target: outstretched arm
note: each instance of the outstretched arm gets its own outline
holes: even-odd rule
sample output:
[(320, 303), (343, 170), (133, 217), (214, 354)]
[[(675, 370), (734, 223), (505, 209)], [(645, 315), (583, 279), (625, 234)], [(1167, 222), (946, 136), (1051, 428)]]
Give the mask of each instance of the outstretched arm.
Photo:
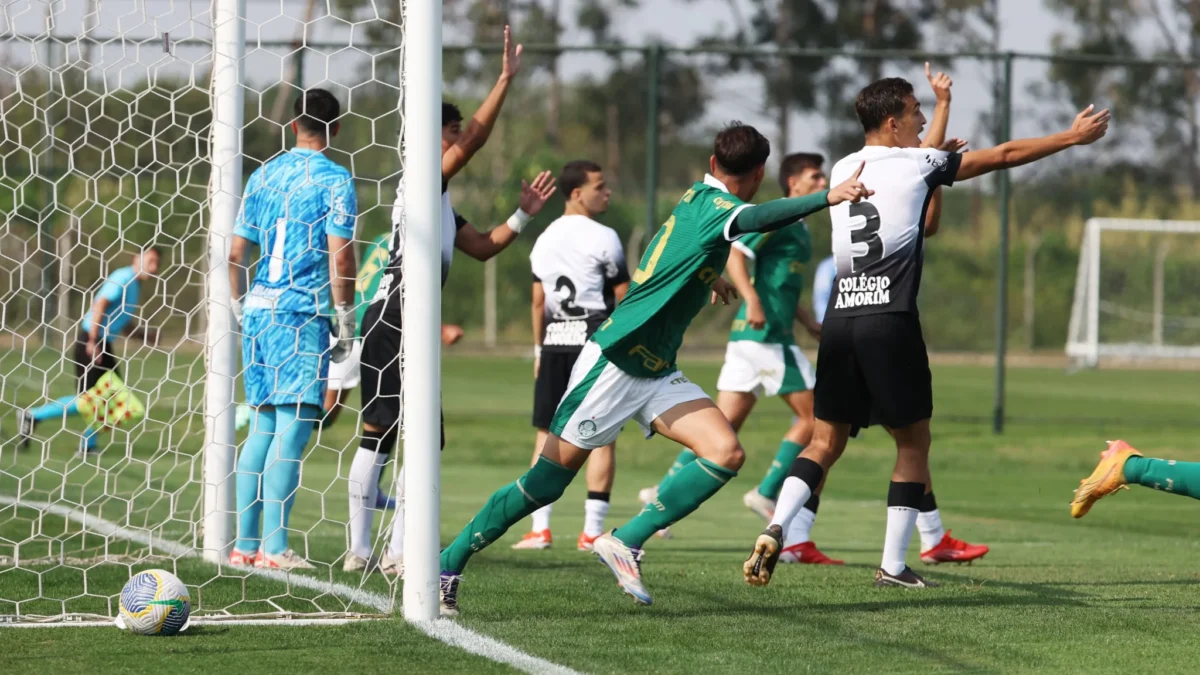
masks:
[(1111, 115), (1108, 109), (1093, 113), (1094, 106), (1090, 106), (1078, 114), (1069, 130), (1044, 137), (1011, 141), (988, 149), (964, 153), (956, 175), (956, 180), (964, 180), (999, 170), (1016, 167), (1042, 159), (1073, 146), (1090, 144), (1100, 139), (1106, 134)]
[(936, 101), (933, 116), (925, 137), (920, 146), (924, 148), (935, 148), (941, 146), (945, 140), (945, 134), (947, 129), (950, 110), (952, 79), (943, 72), (938, 72), (935, 76), (931, 72), (930, 64), (925, 62), (925, 74), (935, 94)]
[(493, 257), (515, 241), (521, 229), (542, 210), (546, 202), (555, 191), (555, 181), (549, 171), (543, 171), (534, 180), (532, 184), (522, 181), (522, 189), (520, 199), (520, 207), (506, 223), (493, 228), (486, 232), (481, 232), (468, 223), (458, 228), (454, 245), (465, 254), (479, 261), (485, 261)]
[(487, 142), (507, 95), (513, 77), (520, 71), (522, 46), (512, 44), (510, 27), (506, 26), (504, 33), (504, 50), (501, 73), (495, 86), (470, 120), (458, 141), (442, 155), (442, 177), (445, 182), (456, 175)]
[(864, 198), (873, 195), (874, 191), (868, 189), (858, 180), (865, 165), (864, 161), (849, 179), (831, 189), (800, 197), (777, 199), (760, 205), (745, 207), (736, 214), (727, 229), (728, 239), (751, 232), (770, 232), (795, 223), (806, 216), (824, 209), (847, 201), (855, 203)]

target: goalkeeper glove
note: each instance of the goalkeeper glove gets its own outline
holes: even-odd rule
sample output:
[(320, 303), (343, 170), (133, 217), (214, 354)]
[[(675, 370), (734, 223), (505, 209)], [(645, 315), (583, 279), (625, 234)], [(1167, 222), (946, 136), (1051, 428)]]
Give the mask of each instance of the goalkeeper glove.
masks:
[(356, 314), (354, 306), (350, 304), (339, 304), (335, 308), (336, 317), (334, 327), (334, 337), (336, 341), (332, 348), (331, 359), (334, 363), (341, 363), (351, 356), (356, 329)]

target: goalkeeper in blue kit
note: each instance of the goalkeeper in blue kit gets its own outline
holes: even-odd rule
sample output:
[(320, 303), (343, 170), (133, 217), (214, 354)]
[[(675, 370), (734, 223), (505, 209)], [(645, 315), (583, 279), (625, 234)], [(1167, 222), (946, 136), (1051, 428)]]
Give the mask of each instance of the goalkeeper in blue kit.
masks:
[[(296, 146), (264, 164), (248, 179), (229, 257), (234, 313), (242, 328), (243, 367), (246, 401), (254, 410), (249, 435), (239, 453), (236, 470), (237, 539), (229, 561), (231, 565), (310, 570), (312, 566), (288, 545), (288, 519), (300, 481), (300, 460), (316, 423), (321, 419), (330, 359), (338, 363), (349, 357), (355, 335), (354, 299), (356, 270), (353, 242), (357, 204), (351, 173), (322, 154), (339, 128), (340, 104), (326, 89), (310, 89), (299, 97), (294, 105)], [(250, 244), (260, 247), (249, 291), (242, 299), (241, 282)], [(335, 310), (331, 347), (330, 304)]]

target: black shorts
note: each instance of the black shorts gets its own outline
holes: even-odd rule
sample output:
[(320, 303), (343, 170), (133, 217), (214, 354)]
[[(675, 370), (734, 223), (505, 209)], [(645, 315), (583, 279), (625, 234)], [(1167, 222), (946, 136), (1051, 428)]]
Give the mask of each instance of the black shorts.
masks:
[(116, 371), (119, 377), (118, 363), (111, 343), (106, 341), (98, 342), (97, 346), (101, 351), (99, 357), (94, 361), (88, 356), (86, 346), (89, 337), (86, 332), (80, 331), (74, 346), (72, 360), (74, 364), (77, 378), (77, 392), (82, 393), (92, 388), (105, 373), (112, 371)]
[(534, 427), (540, 429), (549, 429), (556, 410), (567, 390), (572, 370), (581, 351), (543, 351), (541, 355), (539, 369), (535, 384), (532, 422)]
[(814, 410), (816, 419), (862, 427), (878, 424), (893, 428), (903, 428), (933, 415), (932, 386), (927, 352), (918, 316), (907, 313), (886, 313), (854, 317), (830, 317), (823, 323), (817, 367)]
[[(402, 341), (402, 303), (398, 292), (392, 292), (384, 299), (373, 302), (364, 313), (361, 329), (362, 343), (360, 371), (361, 375), (360, 393), (363, 422), (387, 431), (400, 428), (402, 405), (401, 345)], [(444, 416), (441, 423), (441, 445), (445, 446)]]

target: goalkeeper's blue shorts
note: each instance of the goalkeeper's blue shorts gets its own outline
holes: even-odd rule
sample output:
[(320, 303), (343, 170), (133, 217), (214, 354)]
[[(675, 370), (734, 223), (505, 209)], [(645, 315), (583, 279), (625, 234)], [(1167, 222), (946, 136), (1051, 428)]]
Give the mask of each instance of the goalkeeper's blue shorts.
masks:
[(251, 406), (308, 404), (319, 407), (323, 404), (330, 360), (331, 326), (328, 317), (311, 314), (273, 311), (268, 309), (247, 309), (243, 321), (243, 376), (247, 404)]

